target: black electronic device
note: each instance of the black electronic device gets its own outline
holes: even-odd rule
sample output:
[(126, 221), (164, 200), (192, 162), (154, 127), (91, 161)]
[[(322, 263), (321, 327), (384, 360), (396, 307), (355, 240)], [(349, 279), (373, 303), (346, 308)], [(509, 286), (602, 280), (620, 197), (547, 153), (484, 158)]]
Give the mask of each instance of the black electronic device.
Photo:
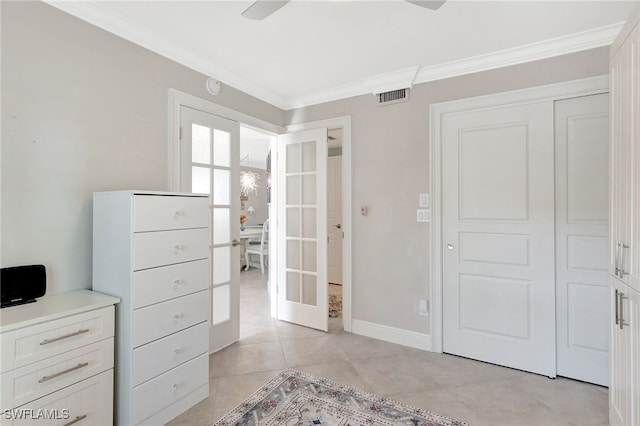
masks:
[(46, 270), (44, 265), (27, 265), (25, 266), (20, 266), (0, 268), (0, 282), (1, 304), (2, 308), (28, 303), (35, 302), (37, 298), (44, 296), (46, 292)]

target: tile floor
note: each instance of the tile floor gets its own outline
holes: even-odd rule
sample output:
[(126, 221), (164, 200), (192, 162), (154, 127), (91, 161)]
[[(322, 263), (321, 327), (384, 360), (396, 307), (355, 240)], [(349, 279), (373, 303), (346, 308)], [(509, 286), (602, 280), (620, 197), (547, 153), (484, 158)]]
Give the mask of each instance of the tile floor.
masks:
[(553, 379), (449, 355), (427, 352), (342, 332), (341, 318), (331, 319), (329, 334), (272, 319), (269, 315), (269, 303), (265, 284), (259, 270), (254, 269), (242, 273), (241, 296), (241, 338), (239, 342), (212, 355), (210, 359), (210, 397), (169, 423), (173, 425), (211, 425), (283, 369), (294, 368), (385, 396), (475, 425), (608, 425), (607, 388), (562, 378)]

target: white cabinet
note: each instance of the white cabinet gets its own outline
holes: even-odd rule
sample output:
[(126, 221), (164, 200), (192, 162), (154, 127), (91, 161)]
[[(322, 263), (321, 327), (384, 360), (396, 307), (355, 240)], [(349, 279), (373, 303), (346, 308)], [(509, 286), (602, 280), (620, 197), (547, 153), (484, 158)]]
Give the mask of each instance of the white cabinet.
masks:
[(610, 170), (610, 254), (610, 263), (609, 272), (623, 282), (640, 292), (640, 130), (638, 126), (640, 119), (640, 29), (637, 16), (640, 12), (636, 11), (634, 18), (622, 31), (621, 38), (613, 45), (610, 69), (611, 85)]
[(3, 425), (24, 425), (45, 420), (50, 424), (63, 425), (113, 425), (114, 311), (114, 305), (119, 299), (85, 290), (79, 290), (47, 296), (31, 304), (4, 308), (0, 317), (0, 346), (2, 351), (0, 376), (3, 414), (0, 420)]
[(640, 426), (640, 186), (640, 8), (637, 8), (621, 32), (611, 49), (610, 75), (611, 80), (610, 171), (610, 251), (609, 274), (611, 309), (609, 416), (611, 425)]
[(116, 318), (118, 334), (116, 361), (116, 418), (119, 425), (164, 424), (208, 396), (209, 291), (210, 275), (209, 242), (209, 198), (200, 195), (139, 191), (117, 191), (94, 193), (93, 289), (98, 291), (120, 297), (121, 301)]
[(612, 319), (611, 324), (611, 370), (609, 394), (610, 404), (610, 424), (623, 426), (640, 425), (640, 396), (638, 388), (640, 370), (638, 365), (640, 350), (640, 342), (638, 330), (640, 329), (640, 293), (631, 289), (615, 278), (611, 277), (610, 282)]

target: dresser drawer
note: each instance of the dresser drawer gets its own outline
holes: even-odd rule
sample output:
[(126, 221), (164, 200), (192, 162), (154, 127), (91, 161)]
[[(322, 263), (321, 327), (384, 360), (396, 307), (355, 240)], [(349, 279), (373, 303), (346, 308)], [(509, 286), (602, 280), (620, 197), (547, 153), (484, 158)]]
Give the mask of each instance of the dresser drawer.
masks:
[(16, 407), (29, 402), (65, 387), (112, 368), (114, 359), (113, 337), (105, 340), (86, 346), (10, 371), (0, 374), (3, 400), (2, 404), (6, 407)]
[(133, 289), (133, 308), (139, 308), (189, 294), (207, 289), (209, 285), (209, 270), (210, 264), (208, 259), (195, 261), (138, 271), (134, 272), (133, 277), (134, 282)]
[(182, 398), (198, 388), (208, 383), (209, 378), (208, 369), (209, 358), (206, 353), (175, 368), (133, 389), (133, 402), (134, 412), (133, 416), (134, 424), (144, 423), (144, 420), (151, 416), (163, 408)]
[(208, 320), (209, 296), (209, 291), (207, 290), (138, 309), (133, 312), (133, 346), (137, 347), (149, 342), (166, 336), (189, 327)]
[(133, 385), (136, 386), (154, 377), (204, 353), (208, 353), (208, 323), (204, 322), (189, 328), (142, 346), (134, 350), (133, 357)]
[(168, 196), (162, 196), (134, 195), (134, 232), (138, 232), (194, 228), (207, 227), (209, 222), (209, 197)]
[[(113, 426), (113, 420), (112, 398), (113, 392), (113, 370), (111, 369), (24, 405), (11, 411), (11, 418), (3, 417), (2, 425), (23, 426), (38, 424), (62, 426), (74, 424), (80, 426)], [(46, 414), (50, 415), (46, 419), (33, 417)]]
[(209, 257), (209, 233), (208, 228), (199, 228), (197, 229), (191, 229), (168, 231), (138, 233), (134, 234), (134, 270), (138, 270), (196, 260), (201, 259), (205, 259)]
[(24, 366), (79, 347), (99, 341), (114, 335), (114, 306), (109, 306), (104, 308), (95, 310), (80, 314), (67, 317), (5, 333), (0, 336), (1, 350), (1, 372)]

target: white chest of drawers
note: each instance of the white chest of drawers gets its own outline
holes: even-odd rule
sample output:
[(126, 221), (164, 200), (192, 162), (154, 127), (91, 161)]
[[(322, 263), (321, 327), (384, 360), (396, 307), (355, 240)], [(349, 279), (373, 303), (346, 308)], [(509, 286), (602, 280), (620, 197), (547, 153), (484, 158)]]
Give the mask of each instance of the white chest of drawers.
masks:
[(113, 425), (114, 311), (114, 306), (119, 299), (86, 290), (79, 290), (46, 296), (35, 303), (7, 308), (0, 313), (0, 373), (2, 414), (0, 420), (1, 425), (24, 425), (37, 423), (61, 425)]
[(116, 317), (118, 335), (116, 361), (116, 417), (118, 425), (164, 424), (208, 396), (209, 289), (210, 275), (209, 244), (209, 197), (189, 194), (163, 193), (140, 191), (95, 192), (93, 210), (93, 289), (122, 299)]

